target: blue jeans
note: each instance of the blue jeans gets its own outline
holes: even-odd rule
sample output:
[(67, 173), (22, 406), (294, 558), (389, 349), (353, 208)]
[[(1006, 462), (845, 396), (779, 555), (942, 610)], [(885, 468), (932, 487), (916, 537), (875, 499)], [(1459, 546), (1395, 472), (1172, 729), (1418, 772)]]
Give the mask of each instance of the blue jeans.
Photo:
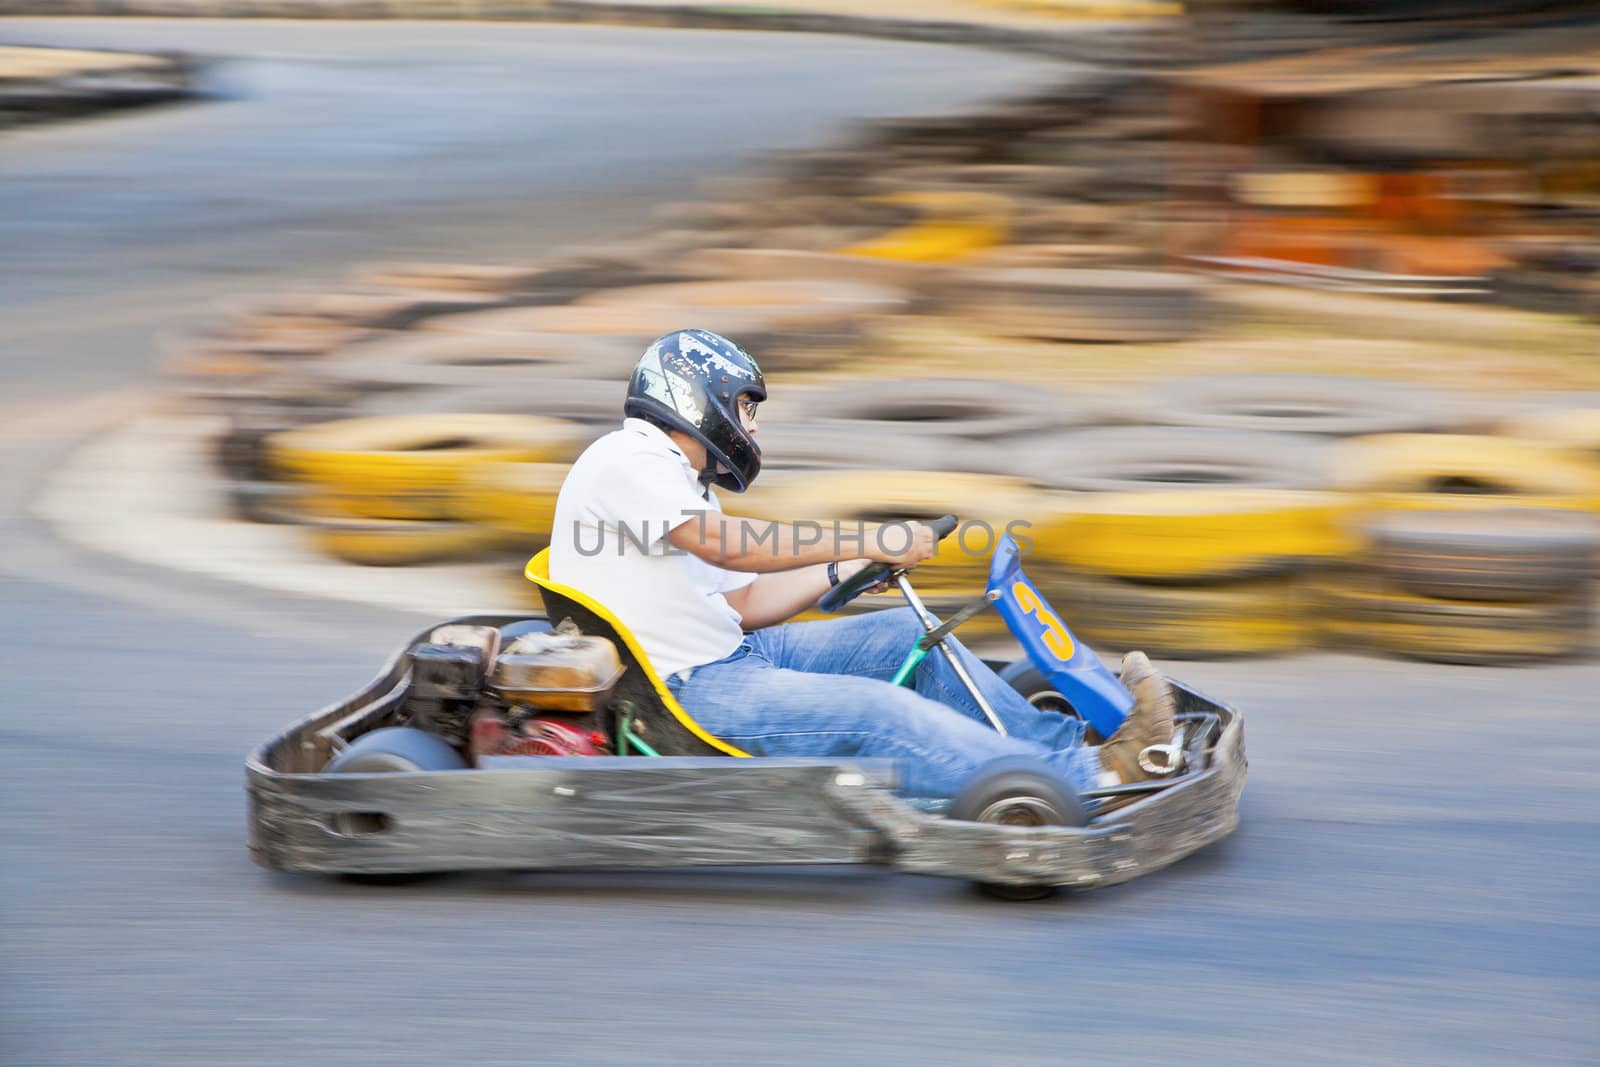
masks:
[(1002, 756), (1031, 755), (1053, 765), (1075, 790), (1093, 787), (1101, 770), (1096, 749), (1083, 747), (1084, 723), (1056, 712), (1038, 711), (954, 638), (946, 640), (1010, 734), (1004, 737), (994, 730), (941, 653), (932, 650), (914, 673), (915, 690), (889, 682), (924, 629), (908, 606), (834, 620), (784, 624), (748, 633), (742, 646), (726, 658), (672, 676), (666, 682), (688, 712), (711, 733), (757, 756), (886, 757), (902, 761), (902, 793), (914, 798), (948, 798), (957, 793), (983, 763)]

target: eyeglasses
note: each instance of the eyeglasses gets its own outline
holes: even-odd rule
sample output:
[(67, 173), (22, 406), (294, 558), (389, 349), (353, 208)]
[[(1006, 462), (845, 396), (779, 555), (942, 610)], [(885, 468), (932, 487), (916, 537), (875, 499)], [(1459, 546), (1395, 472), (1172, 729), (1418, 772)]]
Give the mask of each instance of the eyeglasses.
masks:
[(738, 402), (740, 409), (745, 417), (754, 423), (759, 402), (747, 396), (742, 396), (738, 397)]

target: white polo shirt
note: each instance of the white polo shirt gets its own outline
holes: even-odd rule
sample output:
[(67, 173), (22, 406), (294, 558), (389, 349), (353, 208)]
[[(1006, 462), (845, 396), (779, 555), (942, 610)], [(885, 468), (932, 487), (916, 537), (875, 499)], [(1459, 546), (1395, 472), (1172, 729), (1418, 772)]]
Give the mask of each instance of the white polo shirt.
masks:
[(702, 497), (696, 469), (665, 432), (645, 420), (629, 417), (621, 428), (592, 443), (573, 465), (557, 498), (548, 568), (553, 581), (572, 586), (605, 605), (632, 632), (662, 679), (687, 668), (723, 659), (743, 641), (740, 618), (722, 594), (750, 584), (757, 575), (726, 570), (673, 548), (665, 538), (672, 528), (698, 520), (693, 513), (721, 509), (716, 496), (708, 487)]

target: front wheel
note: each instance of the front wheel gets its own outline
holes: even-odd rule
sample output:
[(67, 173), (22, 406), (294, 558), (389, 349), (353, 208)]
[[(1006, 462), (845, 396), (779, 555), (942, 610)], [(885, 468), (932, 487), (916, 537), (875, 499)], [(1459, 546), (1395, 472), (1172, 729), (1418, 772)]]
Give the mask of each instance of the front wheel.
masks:
[[(948, 817), (956, 820), (1015, 826), (1086, 826), (1089, 820), (1087, 808), (1047, 765), (1031, 757), (1009, 757), (991, 761), (953, 800)], [(1057, 886), (1046, 883), (1018, 885), (976, 882), (979, 891), (994, 898), (1011, 901), (1042, 899), (1056, 894)]]

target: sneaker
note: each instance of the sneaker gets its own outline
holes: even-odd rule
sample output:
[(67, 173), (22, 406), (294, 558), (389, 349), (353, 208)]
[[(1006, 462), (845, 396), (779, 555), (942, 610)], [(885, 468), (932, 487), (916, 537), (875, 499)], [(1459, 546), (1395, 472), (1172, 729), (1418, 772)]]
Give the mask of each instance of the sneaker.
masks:
[(1145, 771), (1139, 766), (1138, 755), (1146, 746), (1170, 742), (1175, 732), (1176, 697), (1165, 677), (1156, 670), (1143, 652), (1133, 651), (1124, 656), (1120, 680), (1133, 694), (1135, 703), (1123, 724), (1099, 749), (1100, 763), (1105, 770), (1117, 775), (1123, 784), (1147, 780), (1158, 776)]

